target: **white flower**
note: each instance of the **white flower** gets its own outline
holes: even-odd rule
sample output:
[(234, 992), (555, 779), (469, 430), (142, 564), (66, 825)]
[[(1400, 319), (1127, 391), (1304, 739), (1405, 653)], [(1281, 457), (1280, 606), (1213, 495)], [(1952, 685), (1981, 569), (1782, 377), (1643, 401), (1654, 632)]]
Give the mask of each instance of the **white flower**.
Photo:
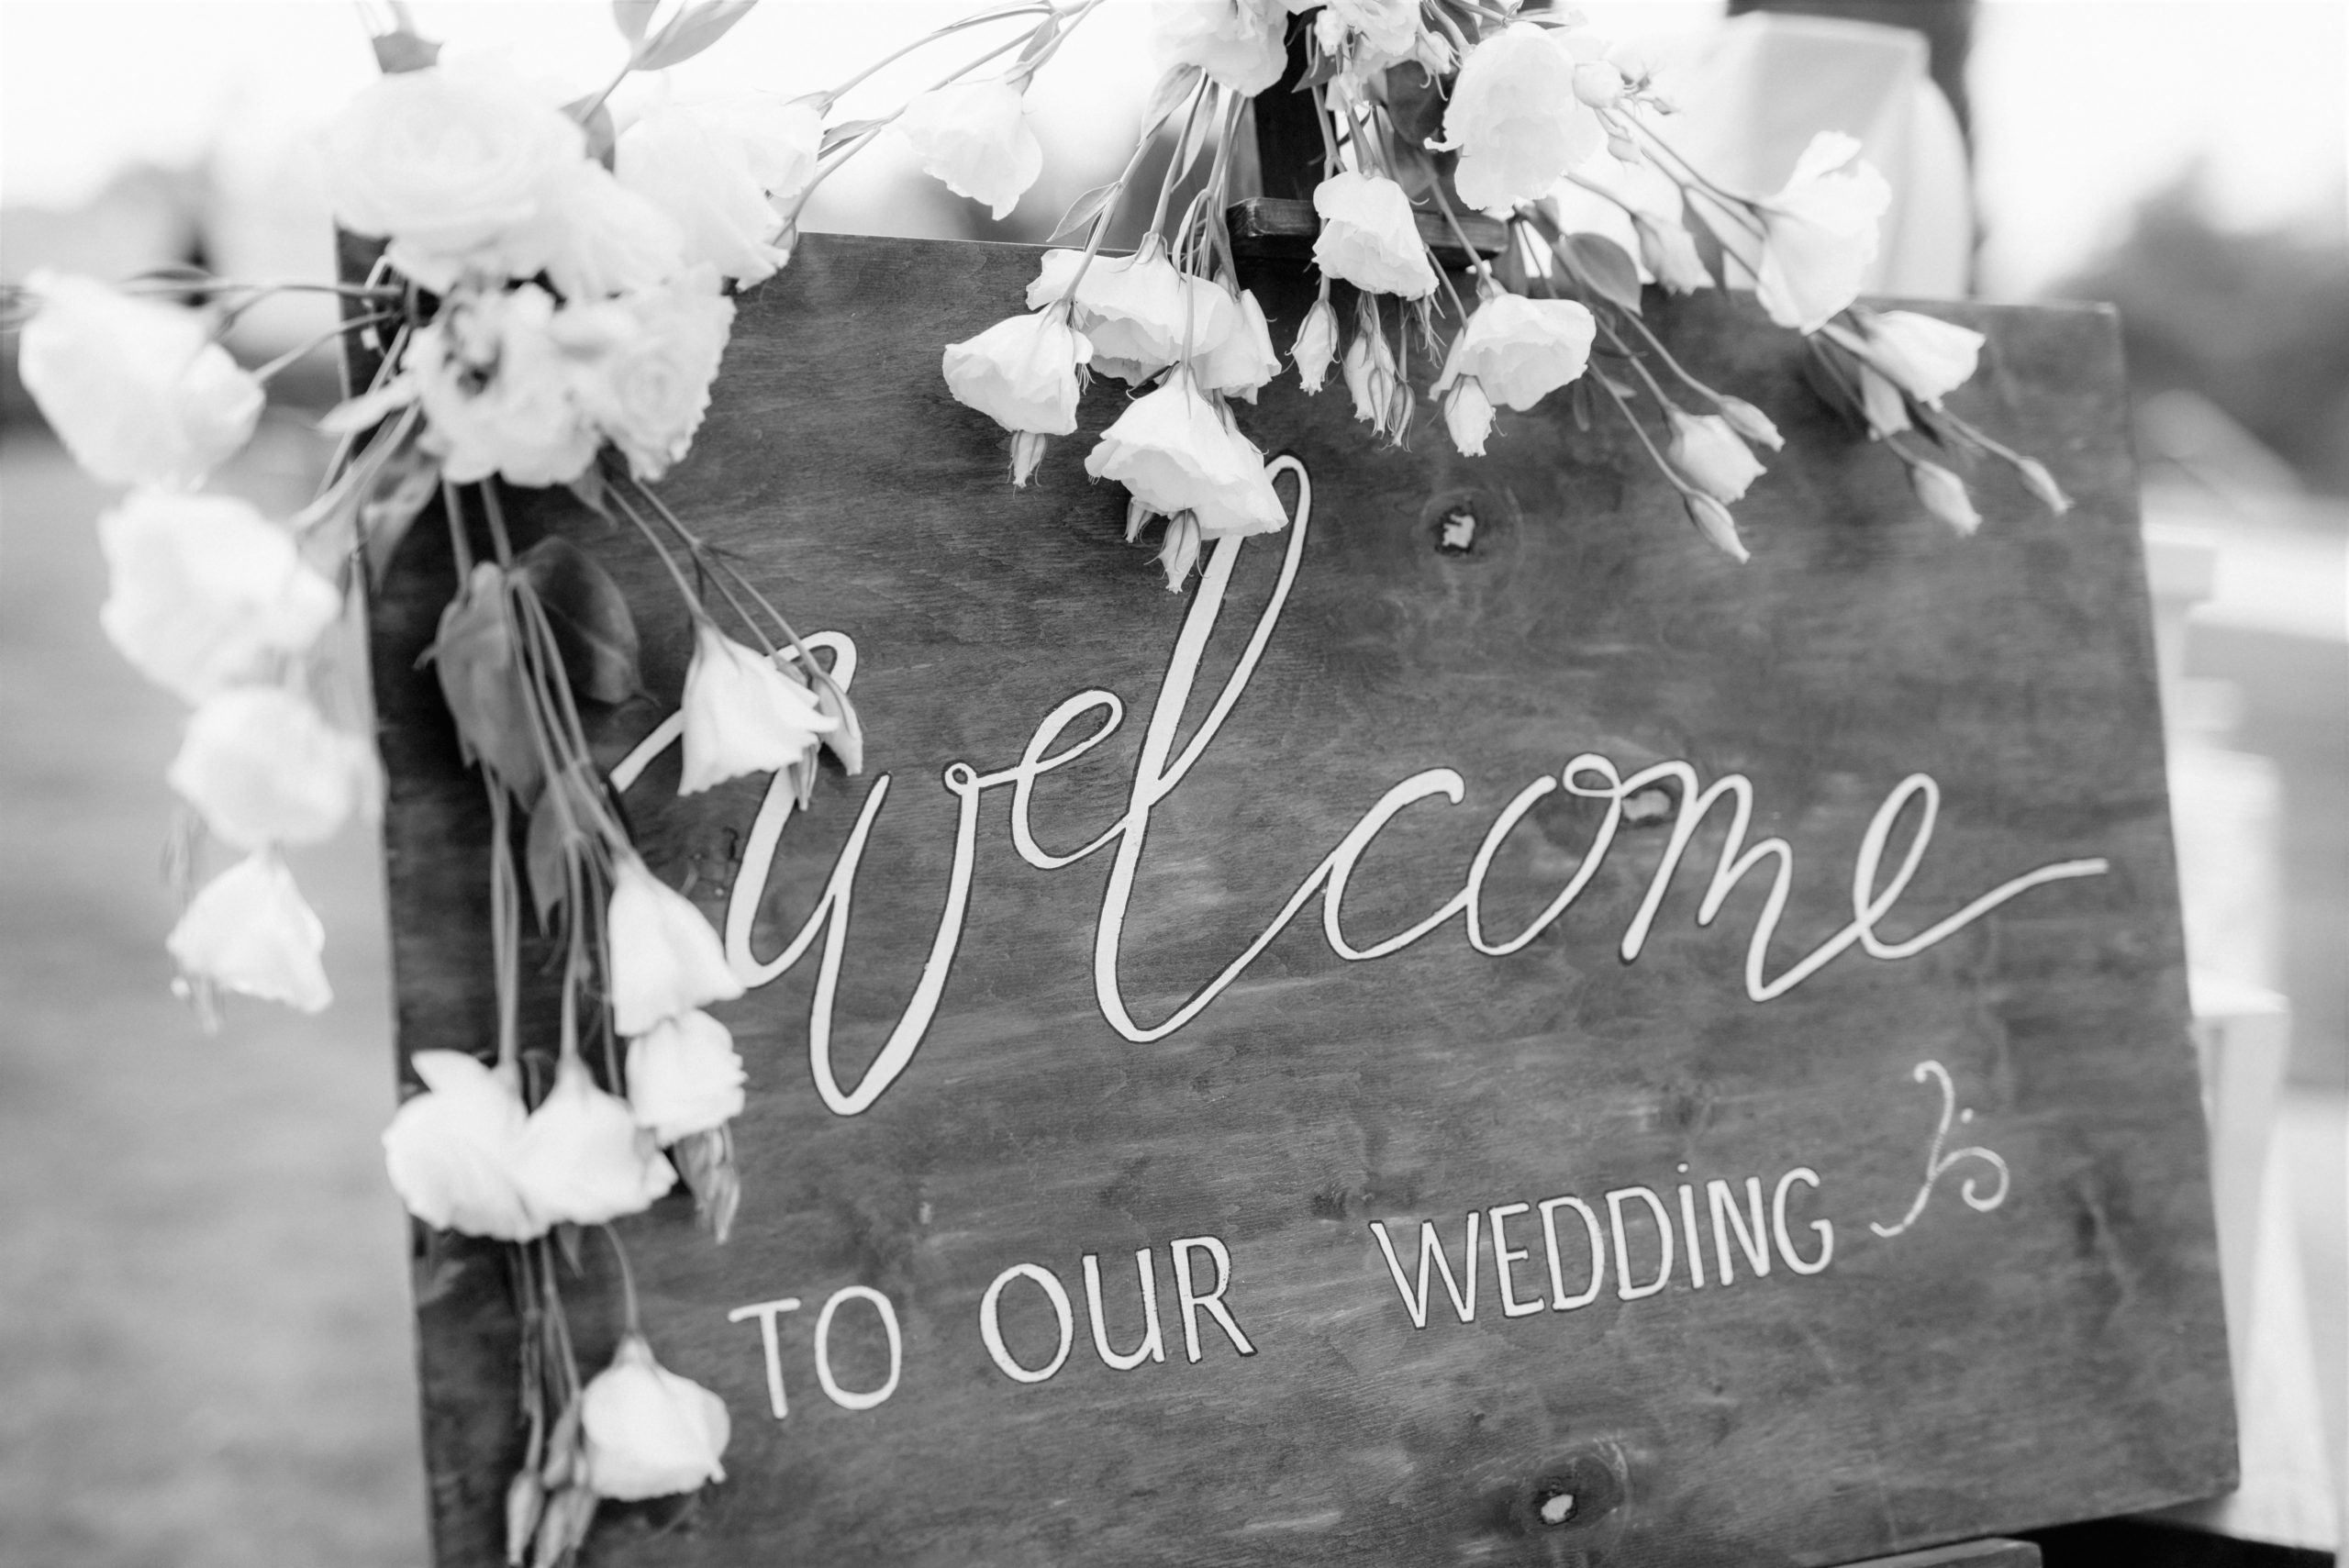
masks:
[(1744, 444), (1728, 420), (1720, 415), (1692, 416), (1676, 407), (1667, 407), (1667, 416), (1675, 435), (1667, 452), (1671, 464), (1687, 483), (1717, 500), (1726, 504), (1742, 498), (1754, 478), (1766, 471)]
[(1981, 519), (1962, 480), (1949, 469), (1926, 461), (1912, 462), (1909, 473), (1913, 490), (1931, 514), (1950, 526), (1961, 538), (1969, 537), (1978, 528)]
[(1440, 395), (1459, 377), (1475, 376), (1482, 384), (1484, 395), (1498, 406), (1528, 410), (1550, 392), (1575, 381), (1585, 372), (1597, 328), (1592, 313), (1577, 301), (1536, 300), (1502, 291), (1483, 300), (1452, 344), (1435, 390)]
[(306, 698), (280, 687), (239, 686), (219, 691), (198, 706), (165, 777), (173, 789), (199, 812), (211, 833), (234, 848), (250, 851), (272, 844), (295, 846), (316, 843), (331, 836), (357, 805), (369, 772), (356, 754), (365, 742), (330, 728)]
[(1448, 433), (1462, 455), (1482, 456), (1495, 420), (1495, 407), (1474, 375), (1459, 378), (1442, 402)]
[[(1230, 318), (1223, 333), (1196, 356), (1194, 363), (1200, 387), (1205, 391), (1240, 396), (1253, 404), (1258, 390), (1278, 373), (1281, 361), (1273, 345), (1266, 318), (1252, 291), (1241, 291), (1236, 309), (1216, 312)], [(1194, 278), (1197, 287), (1217, 296), (1221, 303), (1232, 297), (1220, 286)]]
[(1080, 250), (1048, 250), (1025, 298), (1033, 311), (1067, 298), (1074, 281), (1074, 326), (1093, 344), (1092, 370), (1140, 385), (1189, 352), (1195, 354), (1229, 334), (1240, 313), (1228, 293), (1200, 278), (1179, 272), (1155, 240), (1128, 258), (1096, 255), (1087, 266)]
[(110, 569), (111, 592), (100, 613), (100, 624), (119, 652), (141, 673), (194, 704), (227, 684), (255, 675), (273, 655), (296, 654), (308, 648), (338, 616), (342, 599), (328, 581), (302, 562), (292, 537), (241, 499), (139, 490), (98, 519), (99, 539)]
[(1241, 97), (1254, 96), (1277, 83), (1286, 67), (1286, 12), (1279, 0), (1173, 0), (1159, 6), (1158, 39), (1161, 52), (1170, 64), (1197, 64), (1214, 81)]
[(1878, 250), (1878, 222), (1892, 199), (1889, 187), (1873, 166), (1858, 159), (1860, 142), (1844, 133), (1820, 132), (1809, 144), (1784, 189), (1757, 205), (1765, 230), (1756, 287), (1764, 308), (1776, 324), (1812, 333), (1853, 302)]
[(1784, 448), (1784, 439), (1773, 422), (1756, 406), (1737, 397), (1716, 395), (1716, 406), (1721, 415), (1737, 433), (1747, 439), (1778, 451)]
[(1699, 493), (1684, 493), (1683, 501), (1691, 519), (1708, 540), (1741, 565), (1750, 561), (1750, 552), (1738, 535), (1733, 517), (1726, 505), (1709, 495)]
[(736, 309), (721, 293), (716, 270), (703, 264), (653, 290), (640, 291), (609, 303), (564, 310), (551, 320), (551, 337), (580, 362), (570, 385), (579, 412), (625, 454), (637, 479), (656, 481), (685, 455), (706, 412)]
[(1159, 388), (1130, 404), (1085, 458), (1087, 474), (1119, 482), (1149, 510), (1169, 516), (1190, 510), (1207, 538), (1275, 531), (1286, 526), (1286, 516), (1266, 473), (1262, 453), (1226, 421), (1184, 374), (1178, 373)]
[(839, 720), (821, 710), (817, 698), (797, 674), (726, 636), (706, 618), (696, 623), (695, 652), (687, 672), (683, 699), (684, 751), (679, 795), (695, 794), (742, 774), (776, 772), (805, 760), (818, 743), (818, 737), (838, 728)]
[(1443, 122), (1445, 139), (1460, 150), (1455, 181), (1462, 199), (1479, 209), (1503, 208), (1541, 198), (1565, 173), (1600, 150), (1607, 136), (1595, 112), (1577, 96), (1575, 61), (1568, 48), (1550, 28), (1521, 20), (1478, 43), (1463, 63)]
[(354, 97), (326, 131), (325, 151), (332, 210), (344, 226), (362, 235), (388, 237), (393, 265), (429, 287), (444, 289), (469, 266), (499, 270), (494, 249), (503, 238), (540, 218), (564, 177), (585, 157), (584, 135), (578, 124), (516, 83), (478, 64), (409, 72), (380, 77)]
[(683, 232), (687, 263), (712, 265), (721, 275), (750, 284), (764, 280), (789, 260), (785, 226), (813, 177), (821, 132), (820, 116), (811, 105), (783, 102), (766, 95), (662, 106), (623, 130), (616, 146), (615, 171), (618, 183), (663, 210)]
[(587, 1485), (601, 1497), (630, 1501), (693, 1491), (706, 1483), (724, 1480), (721, 1459), (730, 1436), (729, 1416), (722, 1400), (706, 1388), (662, 1366), (640, 1334), (624, 1337), (609, 1366), (588, 1382), (581, 1399), (581, 1427)]
[(1042, 172), (1042, 149), (1030, 126), (1022, 94), (1006, 81), (995, 80), (954, 83), (919, 95), (908, 103), (896, 122), (924, 172), (943, 182), (953, 193), (986, 205), (997, 221), (1007, 217)]
[(1000, 321), (970, 339), (945, 347), (941, 370), (952, 395), (960, 402), (990, 417), (1007, 430), (1065, 436), (1076, 430), (1080, 368), (1091, 361), (1095, 348), (1086, 337), (1072, 328), (1061, 314), (1049, 308)]
[(217, 877), (198, 893), (167, 938), (166, 948), (184, 975), (238, 993), (287, 1005), (308, 1014), (328, 1006), (332, 995), (320, 962), (324, 928), (301, 895), (286, 868), (270, 851), (257, 851)]
[(744, 1106), (746, 1073), (727, 1027), (705, 1012), (694, 1010), (660, 1021), (650, 1032), (630, 1041), (627, 1056), (628, 1099), (638, 1125), (650, 1129), (659, 1144), (669, 1145), (693, 1133), (714, 1129), (741, 1113)]
[(1314, 245), (1314, 261), (1325, 275), (1347, 281), (1366, 291), (1418, 299), (1434, 292), (1439, 281), (1402, 188), (1391, 180), (1345, 170), (1322, 181), (1312, 197), (1322, 225)]
[(591, 301), (656, 286), (676, 275), (685, 267), (685, 236), (680, 227), (658, 206), (640, 193), (626, 188), (599, 162), (580, 159), (561, 176), (540, 219), (510, 243), (517, 255), (511, 275), (528, 276), (543, 270), (564, 300)]
[(549, 1222), (531, 1212), (514, 1176), (527, 1115), (513, 1068), (491, 1068), (468, 1054), (450, 1051), (425, 1051), (414, 1054), (410, 1062), (428, 1089), (405, 1100), (382, 1136), (388, 1178), (408, 1212), (435, 1228), (506, 1240), (527, 1240), (543, 1233)]
[[(1329, 0), (1316, 24), (1325, 52), (1336, 53), (1348, 34), (1353, 40), (1353, 64), (1358, 76), (1368, 76), (1413, 57), (1419, 48), (1420, 34), (1419, 0)], [(1287, 0), (1288, 8), (1297, 12), (1310, 7), (1297, 0)]]
[(599, 439), (573, 395), (576, 366), (551, 334), (555, 302), (542, 288), (526, 285), (507, 292), (460, 298), (444, 306), (439, 318), (417, 331), (404, 362), (416, 377), (428, 422), (421, 445), (442, 461), (443, 478), (456, 484), (476, 482), (495, 473), (517, 484), (540, 486), (569, 482), (594, 460)]
[(214, 341), (206, 317), (192, 310), (126, 295), (94, 280), (39, 269), (25, 283), (39, 307), (21, 331), (18, 375), (76, 462), (104, 483), (192, 489), (250, 438), (265, 400), (261, 384)]
[(549, 1223), (596, 1224), (642, 1210), (675, 1185), (675, 1172), (648, 1134), (639, 1128), (627, 1102), (597, 1086), (575, 1053), (560, 1061), (553, 1087), (528, 1118), (514, 1155), (513, 1178), (529, 1212)]
[(1339, 327), (1336, 314), (1325, 293), (1310, 308), (1293, 342), (1292, 356), (1297, 369), (1300, 384), (1308, 395), (1319, 394), (1338, 354)]
[(1860, 384), (1862, 415), (1871, 440), (1905, 431), (1912, 428), (1900, 390), (1895, 384), (1870, 365), (1864, 362), (1857, 365)]
[(617, 863), (607, 920), (610, 998), (617, 1031), (629, 1039), (647, 1032), (661, 1019), (742, 995), (742, 984), (728, 967), (717, 933), (691, 902), (659, 881), (638, 856), (628, 852)]
[(1865, 335), (1876, 368), (1909, 395), (1929, 406), (1938, 407), (1943, 396), (1973, 376), (1985, 339), (1981, 333), (1919, 313), (1896, 310), (1872, 313), (1865, 323)]

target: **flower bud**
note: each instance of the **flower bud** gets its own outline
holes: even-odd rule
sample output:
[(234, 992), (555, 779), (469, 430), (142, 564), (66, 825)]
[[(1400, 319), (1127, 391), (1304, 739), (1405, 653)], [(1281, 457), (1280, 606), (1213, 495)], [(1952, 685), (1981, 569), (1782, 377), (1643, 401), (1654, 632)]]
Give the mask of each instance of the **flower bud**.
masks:
[(730, 1421), (724, 1403), (712, 1392), (661, 1366), (642, 1336), (631, 1333), (622, 1340), (611, 1364), (589, 1382), (580, 1400), (586, 1484), (599, 1496), (618, 1500), (636, 1500), (693, 1491), (707, 1483), (725, 1479), (720, 1459), (730, 1437)]
[(1495, 409), (1475, 375), (1460, 378), (1442, 399), (1443, 415), (1448, 431), (1457, 450), (1464, 456), (1484, 456), (1486, 442), (1495, 422)]
[(1689, 517), (1707, 539), (1741, 565), (1750, 561), (1750, 553), (1738, 535), (1733, 517), (1727, 506), (1712, 496), (1702, 493), (1689, 493), (1682, 496)]
[(740, 1185), (729, 1135), (722, 1129), (686, 1135), (671, 1149), (671, 1158), (695, 1198), (697, 1215), (710, 1226), (716, 1242), (726, 1242), (740, 1202)]
[(1742, 437), (1775, 450), (1783, 450), (1784, 439), (1775, 424), (1756, 406), (1743, 400), (1731, 396), (1721, 396), (1715, 399), (1720, 414)]
[(1012, 482), (1016, 488), (1025, 488), (1045, 455), (1049, 443), (1049, 437), (1037, 432), (1022, 430), (1013, 432), (1010, 439), (1010, 467)]
[(1125, 542), (1132, 544), (1142, 528), (1157, 513), (1137, 495), (1130, 497), (1126, 518)]
[(1325, 382), (1338, 352), (1340, 330), (1336, 314), (1325, 293), (1310, 308), (1292, 345), (1292, 357), (1297, 369), (1300, 384), (1308, 395), (1317, 394)]
[(1912, 488), (1930, 513), (1954, 528), (1962, 537), (1969, 537), (1978, 528), (1981, 519), (1962, 480), (1947, 468), (1926, 461), (1914, 461), (1909, 468)]
[(529, 1547), (545, 1509), (546, 1495), (534, 1469), (526, 1469), (517, 1473), (509, 1484), (506, 1504), (507, 1544), (506, 1560), (510, 1568), (518, 1568), (529, 1560)]
[(1867, 363), (1859, 363), (1857, 367), (1861, 394), (1861, 412), (1871, 439), (1878, 439), (1910, 429), (1912, 426), (1901, 391), (1893, 382)]
[(1897, 310), (1871, 313), (1865, 323), (1865, 335), (1876, 366), (1899, 388), (1928, 406), (1939, 406), (1943, 397), (1974, 375), (1985, 335), (1920, 313)]
[(1169, 591), (1180, 592), (1201, 554), (1202, 541), (1200, 526), (1195, 513), (1186, 510), (1170, 517), (1166, 533), (1157, 562), (1166, 573)]
[(256, 852), (211, 881), (197, 894), (167, 939), (166, 947), (185, 978), (315, 1013), (328, 1006), (332, 995), (320, 962), (324, 938), (322, 924), (302, 897), (288, 870), (266, 850)]
[(1667, 416), (1675, 433), (1668, 452), (1669, 462), (1684, 479), (1715, 501), (1725, 503), (1742, 499), (1753, 479), (1765, 472), (1722, 415), (1692, 416), (1675, 407), (1668, 407)]
[(584, 1542), (600, 1499), (588, 1485), (575, 1485), (556, 1495), (549, 1503), (540, 1528), (531, 1568), (562, 1568), (574, 1560), (574, 1554)]
[(2032, 493), (2057, 517), (2067, 512), (2073, 504), (2070, 497), (2060, 488), (2044, 464), (2034, 459), (2023, 458), (2016, 465), (2020, 475)]
[(1612, 108), (1622, 96), (1626, 85), (1622, 73), (1612, 64), (1603, 61), (1584, 61), (1574, 66), (1573, 87), (1575, 97), (1583, 104), (1594, 109)]

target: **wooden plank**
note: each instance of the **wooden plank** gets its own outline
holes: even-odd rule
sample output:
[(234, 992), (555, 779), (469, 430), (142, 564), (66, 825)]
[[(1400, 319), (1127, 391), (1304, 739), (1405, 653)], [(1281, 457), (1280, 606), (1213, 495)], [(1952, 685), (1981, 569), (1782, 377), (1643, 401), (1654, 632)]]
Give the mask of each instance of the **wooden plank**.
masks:
[[(1798, 344), (1761, 328), (1748, 301), (1653, 302), (1663, 337), (1705, 376), (1764, 406), (1787, 433), (1740, 516), (1755, 552), (1740, 569), (1703, 544), (1624, 433), (1563, 408), (1502, 414), (1491, 458), (1462, 461), (1424, 423), (1409, 450), (1374, 450), (1341, 394), (1270, 387), (1241, 423), (1310, 473), (1311, 516), (1238, 550), (1181, 733), (1197, 734), (1297, 539), (1297, 570), (1259, 662), (1177, 787), (1153, 808), (1114, 965), (1137, 1026), (1156, 1026), (1271, 925), (1297, 887), (1394, 784), (1448, 767), (1462, 788), (1406, 807), (1346, 885), (1340, 938), (1366, 948), (1427, 917), (1461, 887), (1496, 812), (1579, 753), (1751, 782), (1751, 839), (1777, 835), (1795, 861), (1772, 976), (1853, 921), (1854, 861), (1884, 804), (1914, 773), (1935, 781), (1939, 816), (1882, 940), (1901, 940), (2034, 869), (2099, 860), (2106, 869), (2024, 891), (1914, 957), (1856, 951), (1765, 1004), (1742, 978), (1770, 862), (1696, 920), (1727, 807), (1698, 829), (1633, 961), (1620, 956), (1664, 860), (1675, 788), (1629, 791), (1576, 903), (1508, 957), (1466, 941), (1459, 919), (1375, 960), (1339, 957), (1324, 929), (1325, 899), (1298, 914), (1191, 1023), (1147, 1044), (1109, 1023), (1095, 982), (1114, 847), (1055, 871), (1025, 862), (1011, 838), (1002, 785), (983, 790), (941, 1007), (902, 1077), (861, 1115), (827, 1110), (811, 1076), (812, 958), (723, 1009), (752, 1075), (738, 1138), (746, 1192), (736, 1240), (713, 1246), (681, 1199), (623, 1224), (661, 1354), (735, 1413), (728, 1481), (693, 1500), (607, 1508), (585, 1560), (594, 1564), (1843, 1563), (1943, 1541), (2156, 1507), (2224, 1490), (2233, 1438), (2117, 347), (2109, 312), (1972, 308), (1986, 367), (1956, 406), (2044, 458), (2080, 505), (2061, 520), (1987, 478), (1979, 536), (1958, 541), (1909, 498), (1897, 463), (1834, 424), (1802, 388)], [(626, 799), (649, 862), (718, 920), (740, 883), (774, 955), (807, 918), (860, 814), (888, 784), (856, 884), (837, 1004), (839, 1079), (853, 1086), (918, 985), (952, 882), (959, 801), (944, 773), (1016, 765), (1047, 712), (1086, 689), (1115, 693), (1122, 720), (1095, 749), (1041, 779), (1031, 818), (1042, 849), (1066, 853), (1115, 826), (1184, 621), (1208, 589), (1172, 595), (1121, 538), (1125, 495), (1085, 482), (1079, 460), (1127, 389), (1097, 381), (1036, 483), (1004, 484), (1005, 439), (938, 384), (942, 345), (1017, 309), (1032, 250), (810, 236), (791, 268), (743, 300), (725, 370), (695, 454), (665, 488), (802, 624), (854, 638), (870, 735), (863, 778), (828, 772), (771, 868), (742, 865), (758, 781), (675, 799), (673, 755)], [(484, 809), (417, 655), (451, 591), (442, 530), (417, 528), (374, 616), (375, 669), (391, 802), (385, 824), (402, 1050), (489, 1047)], [(498, 1495), (518, 1458), (514, 1328), (494, 1246), (436, 1240), (418, 1259), (420, 1361), (436, 1548), (447, 1568), (499, 1561)], [(1550, 791), (1495, 855), (1479, 906), (1504, 938), (1529, 923), (1591, 856), (1607, 812)], [(557, 530), (595, 550), (639, 606), (648, 677), (674, 703), (688, 651), (686, 627), (653, 558), (564, 497), (517, 498), (525, 539)], [(821, 1304), (849, 1286), (881, 1292), (899, 1319), (902, 1374), (874, 1407), (852, 1409), (819, 1386), (813, 1340)], [(1049, 1272), (1073, 1303), (1069, 1355), (1034, 1384), (1001, 1371), (982, 1334), (992, 1284), (1019, 1265)], [(1113, 1350), (1141, 1337), (1137, 1252), (1147, 1249), (1165, 1359), (1114, 1372), (1095, 1351), (1082, 1258), (1098, 1259)], [(1060, 1341), (1040, 1274), (1013, 1275), (998, 1296), (1006, 1355), (1041, 1368)], [(839, 1387), (873, 1390), (889, 1370), (877, 1308), (847, 1298), (828, 1343)], [(599, 1250), (570, 1287), (584, 1359), (607, 1354), (618, 1330), (616, 1290)], [(1474, 1313), (1428, 1284), (1423, 1328), (1408, 1300), (1422, 1220), (1434, 1225)], [(1302, 269), (1260, 262), (1252, 277), (1286, 343), (1316, 285)], [(1581, 1289), (1584, 1227), (1562, 1200), (1558, 1278), (1537, 1215), (1513, 1207), (1575, 1197), (1592, 1208), (1601, 1289)], [(772, 1415), (757, 1324), (729, 1314), (778, 1297), (787, 1417)], [(661, 719), (652, 704), (589, 716), (599, 755), (616, 763)], [(1752, 1250), (1708, 1207), (1753, 1178), (1786, 1238), (1755, 1225)], [(1226, 1301), (1252, 1354), (1206, 1308), (1182, 1309), (1177, 1243), (1203, 1291), (1230, 1258)], [(1698, 1231), (1651, 1294), (1664, 1235)], [(1875, 885), (1913, 841), (1911, 797)]]
[(2042, 1568), (2041, 1548), (2030, 1541), (1998, 1539), (1966, 1542), (1850, 1564), (1847, 1568)]
[[(1252, 196), (1233, 204), (1226, 212), (1235, 250), (1241, 256), (1291, 261), (1310, 258), (1319, 221), (1310, 200)], [(1453, 268), (1466, 266), (1466, 251), (1442, 214), (1419, 209), (1413, 215), (1422, 239), (1443, 264)], [(1462, 231), (1483, 256), (1497, 256), (1508, 242), (1505, 226), (1481, 214), (1465, 211), (1458, 215)]]

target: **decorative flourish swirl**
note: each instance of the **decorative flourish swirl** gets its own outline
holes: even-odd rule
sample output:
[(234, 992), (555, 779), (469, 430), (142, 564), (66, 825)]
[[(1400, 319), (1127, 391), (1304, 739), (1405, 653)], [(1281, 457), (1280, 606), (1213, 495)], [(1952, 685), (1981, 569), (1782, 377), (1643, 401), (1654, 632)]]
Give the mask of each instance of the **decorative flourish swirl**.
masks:
[(2001, 1206), (2010, 1188), (2010, 1173), (2004, 1158), (1986, 1147), (1972, 1145), (1943, 1152), (1954, 1117), (1961, 1123), (1971, 1123), (1975, 1114), (1970, 1108), (1957, 1112), (1952, 1077), (1940, 1062), (1930, 1060), (1919, 1063), (1912, 1073), (1912, 1080), (1920, 1084), (1934, 1080), (1940, 1086), (1943, 1103), (1939, 1122), (1927, 1153), (1926, 1175), (1909, 1208), (1898, 1224), (1888, 1227), (1871, 1221), (1870, 1229), (1880, 1238), (1889, 1239), (1906, 1232), (1926, 1209), (1940, 1177), (1954, 1165), (1969, 1159), (1980, 1161), (1997, 1172), (1996, 1189), (1986, 1196), (1977, 1186), (1978, 1175), (1968, 1174), (1960, 1185), (1961, 1199), (1976, 1212), (1988, 1212)]

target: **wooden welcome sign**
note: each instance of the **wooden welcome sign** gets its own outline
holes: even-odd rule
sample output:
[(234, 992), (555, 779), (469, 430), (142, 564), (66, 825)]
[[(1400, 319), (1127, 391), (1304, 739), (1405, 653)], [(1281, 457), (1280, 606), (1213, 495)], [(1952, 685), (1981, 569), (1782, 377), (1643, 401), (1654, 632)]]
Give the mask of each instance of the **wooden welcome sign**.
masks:
[[(1083, 479), (1084, 435), (1057, 445), (1031, 489), (1005, 484), (1002, 434), (941, 384), (939, 350), (1012, 311), (1038, 255), (1022, 248), (810, 236), (787, 272), (746, 296), (707, 426), (668, 494), (831, 646), (872, 731), (864, 775), (827, 774), (786, 834), (763, 779), (682, 801), (651, 702), (589, 717), (650, 863), (701, 903), (756, 984), (723, 1013), (751, 1070), (735, 1239), (715, 1247), (675, 1196), (625, 1228), (663, 1359), (724, 1396), (736, 1418), (725, 1483), (695, 1498), (606, 1511), (585, 1555), (595, 1564), (1815, 1564), (2212, 1495), (2232, 1485), (2234, 1444), (2114, 322), (2096, 310), (1962, 309), (1990, 339), (1965, 412), (2046, 458), (2079, 506), (2064, 518), (1997, 488), (1971, 541), (1922, 515), (1893, 462), (1840, 428), (1800, 383), (1798, 345), (1737, 298), (1654, 301), (1659, 330), (1704, 378), (1759, 403), (1791, 439), (1740, 515), (1754, 560), (1741, 569), (1701, 540), (1617, 426), (1577, 431), (1564, 405), (1503, 418), (1489, 458), (1375, 449), (1343, 398), (1275, 383), (1249, 419), (1294, 518), (1285, 533), (1213, 546), (1203, 580), (1178, 595), (1122, 536), (1124, 494)], [(492, 1026), (483, 803), (419, 654), (453, 579), (444, 538), (417, 529), (375, 610), (402, 1050), (482, 1047)], [(512, 1406), (517, 1331), (496, 1244), (443, 1236), (420, 1262), (418, 1311), (436, 1551), (449, 1568), (503, 1561), (499, 1496), (524, 1442)], [(556, 497), (523, 523), (588, 538), (641, 611), (650, 687), (673, 703), (690, 650), (653, 557)], [(1310, 298), (1305, 268), (1261, 259), (1250, 282), (1286, 343)], [(572, 1315), (583, 1362), (608, 1352), (616, 1292), (578, 1292)], [(1096, 382), (1084, 430), (1109, 422), (1125, 388)]]

